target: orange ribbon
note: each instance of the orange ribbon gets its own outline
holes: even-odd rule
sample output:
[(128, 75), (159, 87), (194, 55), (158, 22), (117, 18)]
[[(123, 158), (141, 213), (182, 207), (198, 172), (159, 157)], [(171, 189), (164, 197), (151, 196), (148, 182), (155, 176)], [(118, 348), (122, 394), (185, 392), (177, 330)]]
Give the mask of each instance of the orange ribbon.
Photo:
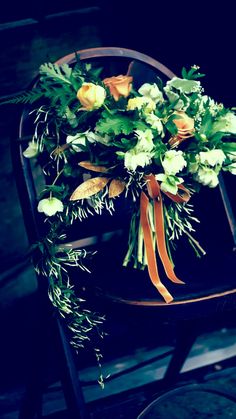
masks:
[[(168, 255), (165, 238), (163, 208), (160, 186), (153, 174), (146, 176), (147, 182), (148, 197), (144, 192), (141, 193), (140, 202), (140, 220), (143, 231), (145, 248), (147, 257), (149, 275), (152, 282), (167, 303), (171, 302), (173, 298), (161, 281), (158, 272), (155, 252), (153, 244), (152, 235), (148, 213), (149, 207), (149, 196), (154, 202), (154, 215), (157, 249), (165, 271), (168, 278), (175, 283), (184, 284), (184, 282), (177, 278), (174, 272), (172, 264)], [(178, 185), (178, 193), (174, 195), (165, 191), (166, 195), (175, 202), (187, 202), (190, 198), (190, 192), (182, 185)]]

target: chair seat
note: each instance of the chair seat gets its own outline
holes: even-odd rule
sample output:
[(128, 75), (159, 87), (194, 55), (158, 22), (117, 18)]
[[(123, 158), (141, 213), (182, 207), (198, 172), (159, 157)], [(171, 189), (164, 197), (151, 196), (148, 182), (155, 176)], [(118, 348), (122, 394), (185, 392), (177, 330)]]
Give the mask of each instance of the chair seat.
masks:
[[(179, 262), (176, 266), (176, 273), (185, 283), (184, 285), (174, 284), (165, 276), (163, 269), (159, 269), (161, 279), (173, 296), (175, 300), (169, 305), (178, 303), (201, 299), (208, 299), (219, 294), (236, 292), (235, 258), (236, 256), (234, 252), (230, 255), (224, 255), (221, 259), (217, 258), (215, 259), (205, 256), (201, 259), (197, 259), (191, 263), (183, 265)], [(123, 267), (116, 263), (114, 255), (111, 254), (111, 245), (108, 253), (106, 252), (107, 257), (103, 258), (100, 251), (95, 257), (93, 268), (94, 272), (89, 280), (89, 282), (96, 286), (104, 295), (110, 296), (115, 300), (132, 304), (137, 304), (142, 302), (148, 305), (166, 305), (162, 298), (150, 280), (147, 269), (142, 271), (128, 267)], [(114, 263), (108, 262), (110, 258)]]
[(205, 419), (210, 417), (219, 418), (226, 418), (235, 417), (236, 411), (236, 400), (230, 386), (228, 385), (229, 388), (223, 389), (221, 385), (213, 386), (197, 384), (190, 384), (170, 391), (160, 396), (149, 405), (144, 410), (138, 417), (137, 419), (153, 419), (157, 418), (161, 419), (167, 417), (171, 419), (183, 418), (183, 419), (200, 417), (201, 419)]

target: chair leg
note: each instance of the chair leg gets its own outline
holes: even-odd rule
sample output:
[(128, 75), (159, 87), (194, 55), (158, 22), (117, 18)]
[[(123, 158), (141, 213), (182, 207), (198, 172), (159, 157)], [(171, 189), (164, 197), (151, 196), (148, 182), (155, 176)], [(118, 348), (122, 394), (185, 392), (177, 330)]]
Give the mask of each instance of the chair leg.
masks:
[(173, 355), (169, 364), (163, 380), (164, 386), (168, 386), (176, 382), (179, 376), (179, 374), (183, 365), (186, 360), (189, 353), (197, 337), (198, 333), (195, 321), (186, 321), (180, 324), (178, 328), (177, 335), (177, 339), (175, 349)]
[(26, 394), (22, 403), (22, 405), (19, 414), (18, 419), (27, 419), (42, 418), (42, 388), (37, 386), (39, 385), (33, 386), (31, 382), (30, 388), (26, 390)]
[(45, 377), (47, 369), (47, 365), (48, 343), (49, 342), (48, 335), (48, 327), (49, 323), (44, 315), (38, 318), (38, 322), (35, 326), (33, 339), (32, 340), (32, 345), (30, 349), (31, 358), (30, 361), (28, 376), (25, 393), (20, 409), (18, 419), (27, 419), (42, 418), (42, 397), (45, 385)]
[(88, 411), (86, 407), (79, 379), (74, 357), (73, 350), (66, 335), (66, 333), (63, 322), (60, 318), (56, 319), (58, 332), (59, 355), (59, 359), (61, 370), (61, 380), (68, 411), (69, 417), (71, 419), (88, 419), (89, 417)]

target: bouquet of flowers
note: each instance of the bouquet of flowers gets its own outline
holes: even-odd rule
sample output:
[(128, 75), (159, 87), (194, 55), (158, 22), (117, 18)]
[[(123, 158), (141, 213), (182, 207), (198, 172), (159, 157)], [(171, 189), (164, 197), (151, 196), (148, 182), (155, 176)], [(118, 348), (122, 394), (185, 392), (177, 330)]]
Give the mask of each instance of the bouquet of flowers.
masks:
[(174, 298), (163, 284), (158, 272), (158, 266), (161, 262), (168, 278), (175, 283), (183, 282), (175, 275), (170, 249), (182, 234), (186, 236), (198, 255), (205, 252), (192, 234), (194, 230), (192, 225), (196, 220), (191, 203), (191, 196), (199, 191), (202, 185), (212, 188), (217, 187), (220, 171), (226, 171), (236, 174), (236, 116), (233, 109), (228, 109), (204, 94), (199, 80), (203, 75), (198, 72), (198, 67), (194, 66), (188, 71), (183, 67), (182, 78), (175, 77), (164, 84), (158, 76), (153, 84), (145, 83), (135, 90), (132, 75), (115, 75), (111, 77), (101, 77), (102, 69), (78, 61), (73, 68), (65, 64), (60, 65), (49, 63), (40, 66), (40, 79), (33, 89), (16, 98), (12, 102), (30, 103), (34, 120), (34, 133), (24, 153), (25, 158), (38, 158), (48, 181), (39, 195), (38, 210), (45, 218), (48, 229), (47, 233), (39, 243), (41, 257), (36, 269), (49, 279), (49, 296), (53, 303), (67, 320), (74, 337), (72, 341), (75, 347), (81, 346), (92, 328), (97, 329), (102, 320), (100, 316), (83, 309), (83, 303), (76, 294), (70, 281), (67, 266), (71, 265), (86, 269), (85, 257), (89, 254), (85, 249), (74, 249), (64, 246), (66, 227), (95, 213), (100, 214), (106, 210), (111, 213), (115, 210), (114, 201), (122, 196), (129, 200), (132, 211), (127, 252), (124, 256), (124, 266), (132, 263), (135, 268), (147, 269), (152, 283), (168, 304)]

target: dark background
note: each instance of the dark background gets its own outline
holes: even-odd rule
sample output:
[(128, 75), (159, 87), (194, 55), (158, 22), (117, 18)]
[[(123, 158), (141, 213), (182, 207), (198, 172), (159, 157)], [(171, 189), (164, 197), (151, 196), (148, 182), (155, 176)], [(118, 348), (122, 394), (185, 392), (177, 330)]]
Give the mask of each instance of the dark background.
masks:
[[(117, 2), (105, 0), (95, 1), (72, 1), (62, 2), (50, 1), (30, 2), (25, 0), (14, 4), (7, 2), (1, 5), (0, 22), (0, 100), (26, 88), (37, 73), (39, 65), (46, 61), (53, 61), (67, 54), (80, 49), (99, 46), (117, 46), (134, 49), (152, 56), (180, 75), (183, 66), (188, 68), (194, 64), (199, 65), (201, 71), (207, 75), (202, 81), (206, 94), (230, 107), (236, 105), (236, 82), (235, 37), (235, 16), (232, 2), (226, 1), (214, 2), (201, 0), (196, 2), (174, 1), (167, 2), (155, 1), (129, 1), (121, 0)], [(9, 105), (0, 108), (0, 132), (2, 149), (0, 156), (0, 176), (2, 184), (0, 191), (0, 205), (2, 229), (0, 243), (0, 271), (7, 269), (23, 258), (27, 247), (27, 243), (16, 193), (9, 146), (11, 136), (16, 136), (19, 122), (19, 107)]]

